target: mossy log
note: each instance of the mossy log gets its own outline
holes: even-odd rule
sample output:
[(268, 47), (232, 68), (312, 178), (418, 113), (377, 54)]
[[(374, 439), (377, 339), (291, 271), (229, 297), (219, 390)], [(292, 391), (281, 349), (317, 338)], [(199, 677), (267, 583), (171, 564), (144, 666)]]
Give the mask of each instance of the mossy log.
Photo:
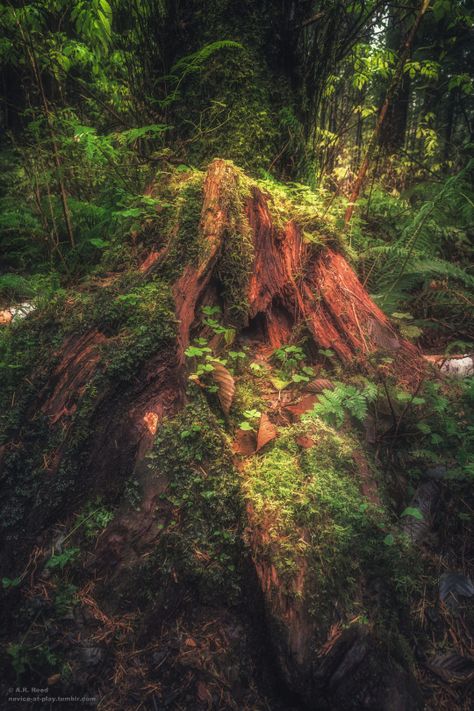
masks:
[[(118, 625), (119, 650), (110, 651), (107, 672), (118, 674), (119, 655), (149, 643), (134, 614), (144, 617), (154, 640), (160, 639), (174, 662), (163, 667), (161, 680), (146, 667), (162, 699), (179, 684), (171, 668), (196, 646), (193, 638), (212, 644), (202, 630), (218, 628), (213, 638), (240, 636), (241, 647), (230, 642), (220, 669), (193, 669), (186, 698), (190, 708), (212, 708), (214, 686), (227, 699), (221, 708), (261, 708), (265, 698), (273, 698), (271, 708), (318, 708), (417, 709), (417, 694), (409, 675), (389, 655), (380, 663), (378, 643), (365, 625), (352, 624), (345, 632), (332, 614), (310, 609), (316, 582), (304, 555), (293, 558), (297, 571), (286, 583), (269, 545), (269, 535), (250, 498), (242, 497), (241, 475), (234, 466), (222, 422), (206, 409), (195, 410), (189, 395), (186, 350), (192, 340), (207, 332), (199, 317), (202, 306), (220, 306), (226, 326), (267, 353), (303, 335), (316, 361), (319, 349), (331, 349), (348, 372), (386, 373), (408, 384), (422, 379), (425, 365), (417, 349), (403, 338), (372, 300), (330, 235), (325, 245), (309, 243), (296, 219), (278, 220), (272, 213), (270, 196), (228, 162), (214, 160), (202, 183), (202, 206), (192, 259), (183, 247), (176, 260), (174, 240), (179, 239), (179, 224), (167, 241), (143, 254), (137, 270), (142, 285), (150, 283), (160, 299), (160, 319), (147, 322), (146, 348), (132, 365), (118, 352), (127, 368), (125, 377), (116, 378), (117, 366), (110, 368), (110, 354), (121, 344), (122, 332), (94, 324), (83, 326), (60, 341), (51, 338), (49, 363), (34, 363), (28, 377), (33, 385), (1, 448), (3, 510), (19, 512), (7, 526), (0, 559), (4, 576), (35, 580), (54, 537), (54, 529), (99, 494), (116, 505), (115, 515), (86, 556), (80, 572), (82, 603), (90, 608), (94, 588), (109, 613), (100, 622), (131, 614), (129, 626)], [(142, 687), (122, 678), (114, 694), (106, 690), (104, 708), (134, 708), (128, 695)], [(343, 466), (349, 489), (353, 480), (374, 491), (360, 462)], [(151, 569), (161, 589), (144, 600), (135, 586), (141, 574), (144, 589)], [(132, 476), (140, 488), (139, 503), (130, 501), (125, 484)], [(318, 467), (309, 454), (294, 455), (302, 467)], [(176, 490), (193, 505), (177, 514)], [(311, 540), (311, 522), (294, 530), (299, 538)], [(398, 706), (388, 704), (384, 693), (387, 686), (400, 696)], [(261, 611), (256, 633), (248, 607)], [(227, 533), (216, 546), (211, 525)], [(205, 590), (189, 611), (189, 600), (203, 584)], [(206, 488), (210, 481), (217, 482), (217, 503)], [(183, 634), (176, 640), (176, 620), (182, 612)], [(237, 572), (222, 577), (223, 559)], [(17, 623), (9, 619), (4, 629), (13, 636)], [(69, 658), (73, 667), (83, 669), (74, 652)], [(296, 432), (296, 438), (312, 442), (307, 432)], [(238, 679), (240, 700), (231, 697)], [(241, 590), (237, 603), (231, 600), (236, 587)], [(38, 329), (42, 329), (41, 314), (34, 314)], [(276, 676), (282, 685), (275, 698)], [(84, 684), (94, 674), (85, 670)], [(247, 678), (247, 691), (242, 691), (242, 678)], [(354, 507), (361, 504), (354, 492)], [(42, 374), (36, 385), (35, 370)]]

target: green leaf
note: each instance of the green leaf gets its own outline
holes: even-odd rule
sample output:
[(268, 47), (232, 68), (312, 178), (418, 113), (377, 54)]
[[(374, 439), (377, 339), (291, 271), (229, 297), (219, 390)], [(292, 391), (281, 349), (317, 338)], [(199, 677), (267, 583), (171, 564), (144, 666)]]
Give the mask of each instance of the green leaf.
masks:
[(194, 346), (188, 346), (185, 351), (185, 356), (189, 358), (196, 357), (200, 357), (204, 354), (204, 350), (205, 349)]
[(236, 333), (235, 329), (231, 328), (226, 328), (224, 331), (224, 338), (226, 345), (231, 345), (233, 342), (235, 338)]
[(103, 240), (100, 238), (92, 238), (88, 240), (90, 244), (91, 244), (97, 248), (102, 249), (108, 247), (110, 243), (107, 241)]
[(243, 412), (244, 417), (248, 419), (257, 419), (261, 417), (261, 412), (258, 411), (254, 409), (250, 409), (252, 410), (247, 410)]
[(383, 543), (387, 546), (391, 546), (394, 545), (395, 541), (393, 534), (389, 534), (383, 539)]
[(309, 377), (305, 375), (295, 374), (293, 374), (292, 377), (292, 381), (296, 383), (307, 382), (309, 381)]
[(271, 382), (277, 390), (282, 390), (286, 388), (290, 383), (292, 381), (283, 380), (283, 379), (276, 376), (274, 376), (270, 378)]
[(418, 520), (424, 520), (424, 517), (422, 513), (419, 508), (413, 507), (407, 507), (401, 514), (402, 518), (404, 516), (411, 516)]
[(416, 426), (421, 432), (425, 434), (429, 434), (431, 432), (431, 428), (427, 423), (423, 422), (419, 422)]
[(324, 356), (328, 358), (332, 358), (335, 356), (335, 352), (333, 350), (329, 349), (319, 349), (319, 353)]
[(229, 353), (228, 354), (231, 359), (242, 359), (246, 357), (246, 356), (245, 352), (239, 351), (240, 352), (233, 351), (229, 351)]
[(201, 310), (204, 315), (209, 316), (211, 316), (222, 313), (220, 307), (216, 306), (203, 306)]
[(60, 568), (61, 570), (77, 556), (79, 552), (80, 552), (78, 548), (70, 548), (65, 550), (59, 554), (54, 554), (47, 562), (45, 567), (49, 569), (53, 569)]
[(241, 421), (243, 422), (239, 423), (239, 428), (244, 431), (253, 431), (253, 428), (251, 424), (247, 421)]
[(393, 318), (398, 319), (405, 319), (409, 320), (413, 318), (413, 317), (410, 313), (402, 312), (393, 312), (392, 315)]

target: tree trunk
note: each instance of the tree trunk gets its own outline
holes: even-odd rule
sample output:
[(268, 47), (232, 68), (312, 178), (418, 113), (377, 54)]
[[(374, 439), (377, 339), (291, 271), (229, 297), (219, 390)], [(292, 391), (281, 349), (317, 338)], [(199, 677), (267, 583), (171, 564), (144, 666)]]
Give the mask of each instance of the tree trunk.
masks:
[[(396, 154), (398, 150), (404, 147), (411, 90), (410, 76), (403, 74), (399, 87), (388, 110), (387, 115), (381, 129), (380, 138), (380, 144), (384, 152), (389, 156)], [(404, 17), (405, 8), (391, 8), (386, 44), (387, 48), (395, 53), (399, 51), (405, 34), (408, 30), (407, 23)]]
[(379, 139), (382, 128), (389, 109), (402, 80), (404, 67), (408, 58), (419, 26), (429, 6), (430, 0), (422, 0), (415, 21), (409, 34), (401, 50), (393, 78), (388, 90), (383, 104), (379, 112), (375, 127), (364, 158), (359, 170), (345, 215), (345, 221), (346, 225), (350, 222), (354, 208), (364, 184), (366, 175), (371, 164)]

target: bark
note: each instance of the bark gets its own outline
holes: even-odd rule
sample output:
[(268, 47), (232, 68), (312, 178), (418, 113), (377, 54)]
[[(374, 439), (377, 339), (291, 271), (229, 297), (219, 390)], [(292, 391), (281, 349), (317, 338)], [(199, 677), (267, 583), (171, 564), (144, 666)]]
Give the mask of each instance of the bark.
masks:
[[(381, 129), (380, 138), (380, 144), (383, 150), (389, 155), (393, 155), (404, 146), (411, 90), (410, 77), (405, 73), (401, 79), (400, 85), (389, 107), (386, 118)], [(387, 48), (397, 53), (408, 29), (404, 8), (391, 8), (386, 42)]]
[(289, 341), (293, 328), (305, 323), (317, 348), (333, 349), (343, 363), (349, 364), (356, 360), (367, 367), (367, 357), (379, 350), (397, 357), (392, 367), (399, 378), (412, 380), (422, 373), (420, 357), (416, 348), (399, 337), (389, 320), (370, 298), (344, 257), (329, 247), (315, 254), (303, 240), (302, 231), (296, 223), (290, 221), (282, 231), (274, 227), (264, 194), (255, 191), (247, 206), (247, 214), (254, 236), (255, 260), (249, 288), (249, 312), (250, 322), (257, 320), (264, 326), (265, 337), (274, 349)]
[(455, 123), (456, 107), (458, 94), (457, 90), (451, 90), (448, 95), (444, 135), (443, 159), (446, 164), (449, 159), (452, 149), (452, 145), (453, 131)]
[(411, 90), (409, 77), (405, 76), (398, 91), (389, 107), (380, 137), (380, 141), (381, 147), (385, 150), (388, 155), (394, 155), (404, 146), (406, 133)]

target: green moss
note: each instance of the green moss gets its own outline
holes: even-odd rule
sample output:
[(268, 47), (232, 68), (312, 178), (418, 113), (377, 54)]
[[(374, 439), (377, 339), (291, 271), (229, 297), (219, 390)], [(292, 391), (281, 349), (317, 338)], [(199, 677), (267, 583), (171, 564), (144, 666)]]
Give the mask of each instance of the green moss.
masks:
[[(367, 609), (364, 596), (365, 582), (381, 578), (392, 596), (400, 605), (413, 581), (411, 546), (406, 540), (393, 547), (385, 546), (384, 539), (391, 517), (382, 507), (374, 505), (361, 494), (359, 473), (351, 453), (361, 445), (354, 437), (340, 432), (321, 422), (287, 427), (266, 453), (251, 460), (245, 470), (244, 489), (258, 523), (263, 526), (268, 538), (258, 554), (264, 558), (270, 558), (290, 595), (297, 575), (306, 560), (307, 570), (304, 594), (310, 611), (316, 619), (330, 621), (336, 604), (348, 614), (365, 614)], [(303, 434), (312, 438), (314, 446), (305, 450), (297, 444), (296, 438)]]
[(62, 341), (60, 322), (59, 324), (49, 311), (40, 316), (34, 314), (27, 319), (16, 323), (8, 328), (0, 329), (0, 444), (2, 444), (22, 417), (32, 398), (41, 388), (58, 358), (54, 351)]
[(334, 204), (332, 195), (322, 188), (314, 189), (299, 183), (281, 183), (267, 174), (266, 178), (254, 181), (255, 186), (267, 197), (268, 207), (274, 224), (282, 230), (290, 220), (294, 222), (302, 229), (304, 240), (317, 250), (326, 245), (333, 246), (346, 253), (349, 249), (344, 238), (344, 233), (339, 222), (341, 209), (338, 203)]
[(173, 192), (173, 197), (166, 230), (166, 238), (169, 248), (163, 267), (160, 272), (167, 280), (172, 281), (179, 277), (185, 264), (196, 264), (202, 255), (202, 242), (200, 238), (200, 224), (203, 200), (203, 184), (204, 174), (197, 171), (190, 171), (189, 173), (177, 175)]
[(189, 405), (173, 419), (164, 422), (158, 432), (154, 447), (148, 458), (151, 467), (171, 482), (163, 496), (163, 504), (173, 514), (163, 533), (158, 547), (148, 566), (164, 577), (172, 572), (181, 580), (185, 579), (207, 603), (216, 599), (234, 600), (239, 588), (240, 529), (242, 513), (238, 474), (234, 469), (229, 444), (216, 418), (210, 411), (204, 398), (200, 398)]
[(223, 202), (228, 214), (228, 224), (224, 235), (222, 253), (217, 266), (216, 273), (221, 283), (225, 317), (235, 327), (246, 325), (248, 312), (248, 287), (253, 265), (254, 253), (253, 238), (251, 230), (245, 215), (245, 200), (249, 193), (247, 186), (241, 175), (238, 176), (236, 185), (228, 185)]
[(241, 420), (243, 411), (254, 409), (261, 410), (267, 407), (259, 389), (257, 379), (247, 372), (243, 376), (239, 377), (236, 383), (236, 389), (232, 409), (232, 413), (237, 421)]
[[(271, 559), (289, 592), (293, 594), (293, 583), (302, 567), (307, 566), (305, 589), (301, 592), (308, 610), (317, 622), (323, 640), (326, 628), (333, 623), (336, 606), (346, 620), (356, 615), (370, 621), (377, 636), (397, 652), (397, 657), (406, 665), (410, 663), (404, 638), (400, 632), (400, 621), (423, 583), (423, 568), (417, 548), (406, 538), (398, 536), (393, 547), (383, 543), (387, 531), (391, 530), (392, 516), (384, 506), (376, 506), (362, 496), (360, 474), (352, 456), (353, 451), (362, 445), (354, 437), (335, 430), (320, 422), (316, 422), (314, 428), (300, 425), (287, 428), (264, 456), (250, 463), (246, 472), (245, 489), (258, 519), (270, 533), (269, 543), (258, 554)], [(301, 449), (294, 440), (300, 433), (311, 436), (316, 445), (308, 449)], [(376, 603), (368, 592), (378, 585), (380, 598)]]
[(259, 68), (252, 53), (246, 50), (218, 54), (209, 62), (205, 73), (196, 78), (190, 76), (186, 88), (186, 115), (192, 106), (194, 124), (202, 123), (199, 141), (193, 141), (189, 146), (189, 158), (195, 165), (204, 165), (216, 155), (224, 156), (254, 173), (260, 168), (269, 165), (279, 149), (280, 129), (270, 108), (272, 87)]
[[(7, 448), (3, 459), (1, 485), (4, 492), (1, 521), (2, 532), (10, 539), (21, 540), (30, 525), (40, 526), (60, 512), (66, 500), (70, 500), (81, 491), (83, 479), (81, 472), (91, 431), (91, 422), (96, 410), (98, 400), (110, 385), (128, 381), (148, 358), (175, 342), (175, 321), (173, 304), (169, 287), (159, 279), (144, 284), (142, 275), (132, 273), (123, 276), (116, 283), (93, 294), (70, 294), (68, 301), (61, 295), (40, 313), (8, 331), (1, 343), (5, 367), (0, 368), (2, 411), (1, 441), (6, 442), (17, 437), (17, 429), (46, 383), (58, 358), (56, 350), (70, 331), (77, 334), (95, 327), (108, 336), (108, 340), (102, 347), (101, 366), (87, 385), (66, 430), (38, 411), (23, 430), (20, 445)], [(58, 453), (62, 452), (60, 465), (53, 478), (49, 475), (48, 462), (53, 462)]]
[(172, 344), (176, 336), (175, 317), (171, 289), (166, 283), (159, 280), (143, 284), (117, 296), (108, 304), (109, 310), (101, 315), (102, 323), (115, 335), (102, 348), (103, 355), (102, 368), (109, 379), (128, 380), (146, 360), (161, 349)]
[(74, 533), (79, 540), (83, 539), (87, 542), (93, 541), (95, 542), (99, 534), (110, 522), (114, 518), (114, 513), (110, 506), (104, 503), (102, 498), (99, 496), (93, 500), (89, 501), (78, 515), (75, 520), (71, 530), (67, 534), (70, 538)]
[(55, 512), (59, 511), (66, 497), (71, 495), (74, 490), (75, 471), (65, 464), (56, 474), (54, 478), (49, 477), (45, 464), (54, 453), (61, 442), (62, 434), (58, 427), (51, 429), (47, 416), (38, 413), (25, 432), (20, 446), (7, 448), (2, 465), (2, 486), (3, 492), (1, 512), (1, 527), (6, 540), (21, 540), (28, 533), (27, 522), (32, 516), (36, 524), (46, 521)]
[(301, 536), (304, 529), (309, 537), (311, 553), (320, 563), (322, 581), (326, 588), (338, 566), (339, 558), (344, 559), (367, 518), (361, 515), (359, 508), (365, 501), (358, 489), (351, 454), (355, 443), (348, 436), (344, 436), (319, 422), (310, 433), (317, 445), (304, 451), (295, 442), (296, 435), (309, 431), (300, 426), (288, 428), (276, 442), (273, 448), (261, 458), (253, 460), (246, 472), (245, 488), (257, 515), (270, 522), (270, 532), (276, 543), (281, 539), (290, 538), (299, 555), (306, 550), (308, 543), (301, 544)]

